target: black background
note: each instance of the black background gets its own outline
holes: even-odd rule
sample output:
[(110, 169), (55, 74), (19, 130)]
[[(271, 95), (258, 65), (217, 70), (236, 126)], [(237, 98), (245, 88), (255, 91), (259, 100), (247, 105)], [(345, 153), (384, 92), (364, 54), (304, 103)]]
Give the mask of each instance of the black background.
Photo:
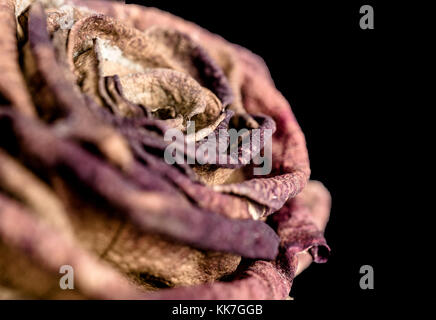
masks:
[[(323, 182), (331, 192), (333, 200), (331, 216), (326, 232), (326, 238), (332, 249), (332, 256), (326, 264), (318, 265), (314, 264), (295, 280), (291, 294), (297, 301), (320, 301), (324, 299), (359, 301), (376, 299), (386, 287), (385, 281), (389, 276), (389, 270), (381, 258), (389, 253), (389, 242), (384, 236), (387, 226), (386, 222), (391, 214), (385, 198), (385, 190), (389, 179), (384, 173), (389, 165), (383, 154), (391, 147), (383, 128), (392, 113), (393, 108), (387, 88), (395, 65), (395, 58), (390, 49), (397, 35), (399, 25), (393, 24), (394, 6), (382, 6), (380, 2), (370, 1), (357, 1), (351, 3), (300, 1), (268, 1), (256, 2), (227, 1), (133, 1), (145, 5), (159, 8), (196, 23), (214, 33), (219, 34), (231, 42), (239, 44), (262, 56), (268, 66), (277, 87), (289, 101), (306, 137), (311, 162), (312, 178)], [(359, 26), (360, 17), (359, 8), (366, 3), (374, 7), (375, 30), (362, 30)], [(363, 290), (359, 288), (360, 267), (367, 264), (374, 266), (375, 290)]]

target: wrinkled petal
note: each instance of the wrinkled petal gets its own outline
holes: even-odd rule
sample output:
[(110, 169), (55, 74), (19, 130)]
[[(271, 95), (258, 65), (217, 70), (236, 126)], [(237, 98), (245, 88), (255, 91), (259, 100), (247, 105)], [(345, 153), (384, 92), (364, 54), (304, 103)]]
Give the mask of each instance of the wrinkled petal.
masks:
[[(3, 71), (0, 78), (0, 297), (46, 298), (149, 299), (163, 298), (264, 299), (283, 299), (287, 297), (294, 278), (312, 262), (325, 262), (330, 252), (323, 235), (330, 207), (330, 195), (320, 183), (311, 182), (306, 186), (310, 171), (304, 136), (286, 99), (278, 92), (263, 60), (249, 51), (182, 19), (156, 9), (107, 1), (6, 0), (0, 6), (0, 66)], [(63, 264), (73, 265), (78, 289), (62, 291), (59, 287), (59, 267)], [(165, 160), (169, 145), (181, 153), (184, 163), (171, 164)], [(259, 158), (273, 165), (269, 175), (256, 175)], [(180, 129), (183, 139), (170, 142), (165, 139), (168, 129)], [(272, 139), (272, 160), (265, 144)], [(242, 136), (233, 142), (232, 133), (239, 130)]]
[(297, 273), (298, 267), (298, 254), (308, 251), (316, 263), (322, 263), (326, 261), (330, 251), (323, 236), (323, 230), (317, 226), (323, 225), (328, 218), (330, 207), (329, 203), (322, 200), (329, 196), (328, 191), (322, 186), (316, 185), (313, 187), (309, 186), (310, 190), (288, 202), (273, 219), (278, 233), (281, 238), (280, 254), (275, 261), (261, 261), (249, 262), (245, 269), (230, 282), (221, 282), (192, 287), (185, 287), (163, 290), (150, 295), (153, 299), (244, 299), (250, 300), (255, 299), (284, 299), (288, 296), (293, 280)]

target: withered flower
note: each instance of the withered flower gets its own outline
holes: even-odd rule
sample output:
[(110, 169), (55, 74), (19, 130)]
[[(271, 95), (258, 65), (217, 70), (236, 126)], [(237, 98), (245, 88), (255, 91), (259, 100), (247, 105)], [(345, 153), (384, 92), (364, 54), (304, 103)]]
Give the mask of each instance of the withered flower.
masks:
[[(105, 1), (5, 0), (0, 8), (0, 298), (207, 299), (286, 299), (294, 277), (312, 262), (325, 262), (330, 251), (322, 234), (330, 212), (330, 195), (320, 183), (308, 182), (310, 171), (305, 139), (287, 101), (276, 89), (262, 60), (250, 52), (177, 17), (156, 9)], [(229, 131), (244, 129), (252, 138), (249, 152), (243, 148), (243, 139), (233, 141), (236, 153), (219, 154), (220, 145), (215, 146), (217, 153), (203, 152), (212, 138), (224, 136), (223, 142), (233, 144)], [(254, 175), (251, 161), (262, 155), (264, 144), (272, 136), (272, 171), (266, 176)], [(74, 271), (75, 291), (59, 288), (60, 266), (70, 265)], [(168, 163), (165, 154), (171, 144), (187, 160), (193, 158), (196, 162)], [(173, 144), (164, 137), (169, 130), (178, 130), (185, 140)]]

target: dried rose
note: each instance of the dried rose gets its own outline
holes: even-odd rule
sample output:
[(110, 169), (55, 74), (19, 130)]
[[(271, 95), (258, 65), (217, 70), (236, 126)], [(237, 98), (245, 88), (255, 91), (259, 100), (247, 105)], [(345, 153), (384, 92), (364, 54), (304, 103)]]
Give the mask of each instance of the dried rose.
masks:
[[(155, 9), (102, 1), (8, 1), (0, 7), (0, 65), (5, 71), (0, 77), (0, 269), (0, 296), (51, 298), (249, 298), (278, 299), (288, 295), (294, 276), (308, 265), (312, 257), (317, 262), (324, 262), (329, 251), (322, 234), (329, 211), (329, 195), (324, 188), (313, 183), (300, 195), (308, 180), (310, 172), (304, 137), (287, 102), (275, 88), (267, 70), (260, 58), (188, 22)], [(209, 138), (224, 135), (224, 143), (232, 143), (229, 133), (233, 128), (256, 132), (247, 153), (240, 141), (233, 141), (236, 153), (224, 155), (225, 163), (217, 162), (217, 155), (197, 152), (208, 146)], [(245, 162), (261, 155), (263, 145), (272, 133), (272, 173), (262, 178), (252, 175), (253, 167)], [(172, 145), (187, 159), (197, 158), (194, 164), (169, 164), (164, 156), (170, 144), (164, 137), (169, 129), (179, 129), (185, 142)], [(59, 267), (63, 265), (73, 266), (78, 289), (72, 293), (59, 288)], [(152, 294), (146, 291), (172, 287)], [(25, 278), (18, 275), (26, 269)]]

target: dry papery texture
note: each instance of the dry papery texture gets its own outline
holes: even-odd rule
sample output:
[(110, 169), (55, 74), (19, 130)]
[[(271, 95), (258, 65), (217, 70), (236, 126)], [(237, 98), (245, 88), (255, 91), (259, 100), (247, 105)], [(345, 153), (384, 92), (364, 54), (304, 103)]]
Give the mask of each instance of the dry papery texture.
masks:
[[(286, 99), (277, 91), (262, 58), (189, 22), (156, 9), (105, 1), (6, 1), (0, 4), (0, 298), (88, 299), (284, 299), (288, 297), (294, 277), (312, 262), (325, 262), (330, 252), (323, 235), (330, 209), (330, 195), (320, 182), (309, 181), (310, 171), (305, 139)], [(194, 164), (168, 164), (164, 159), (164, 151), (168, 144), (163, 135), (170, 128), (178, 128), (195, 147), (192, 151), (182, 143), (178, 146), (188, 160), (206, 142), (209, 135), (234, 128), (261, 131), (257, 138), (262, 144), (268, 132), (272, 132), (272, 173), (267, 176), (253, 176), (253, 166), (241, 161), (243, 149), (238, 145), (237, 163), (219, 165), (206, 153)], [(59, 285), (60, 269), (65, 264), (74, 268), (75, 290), (62, 290)], [(247, 156), (252, 159), (261, 154), (261, 149), (252, 148)], [(189, 121), (196, 121), (195, 133), (189, 131)]]

